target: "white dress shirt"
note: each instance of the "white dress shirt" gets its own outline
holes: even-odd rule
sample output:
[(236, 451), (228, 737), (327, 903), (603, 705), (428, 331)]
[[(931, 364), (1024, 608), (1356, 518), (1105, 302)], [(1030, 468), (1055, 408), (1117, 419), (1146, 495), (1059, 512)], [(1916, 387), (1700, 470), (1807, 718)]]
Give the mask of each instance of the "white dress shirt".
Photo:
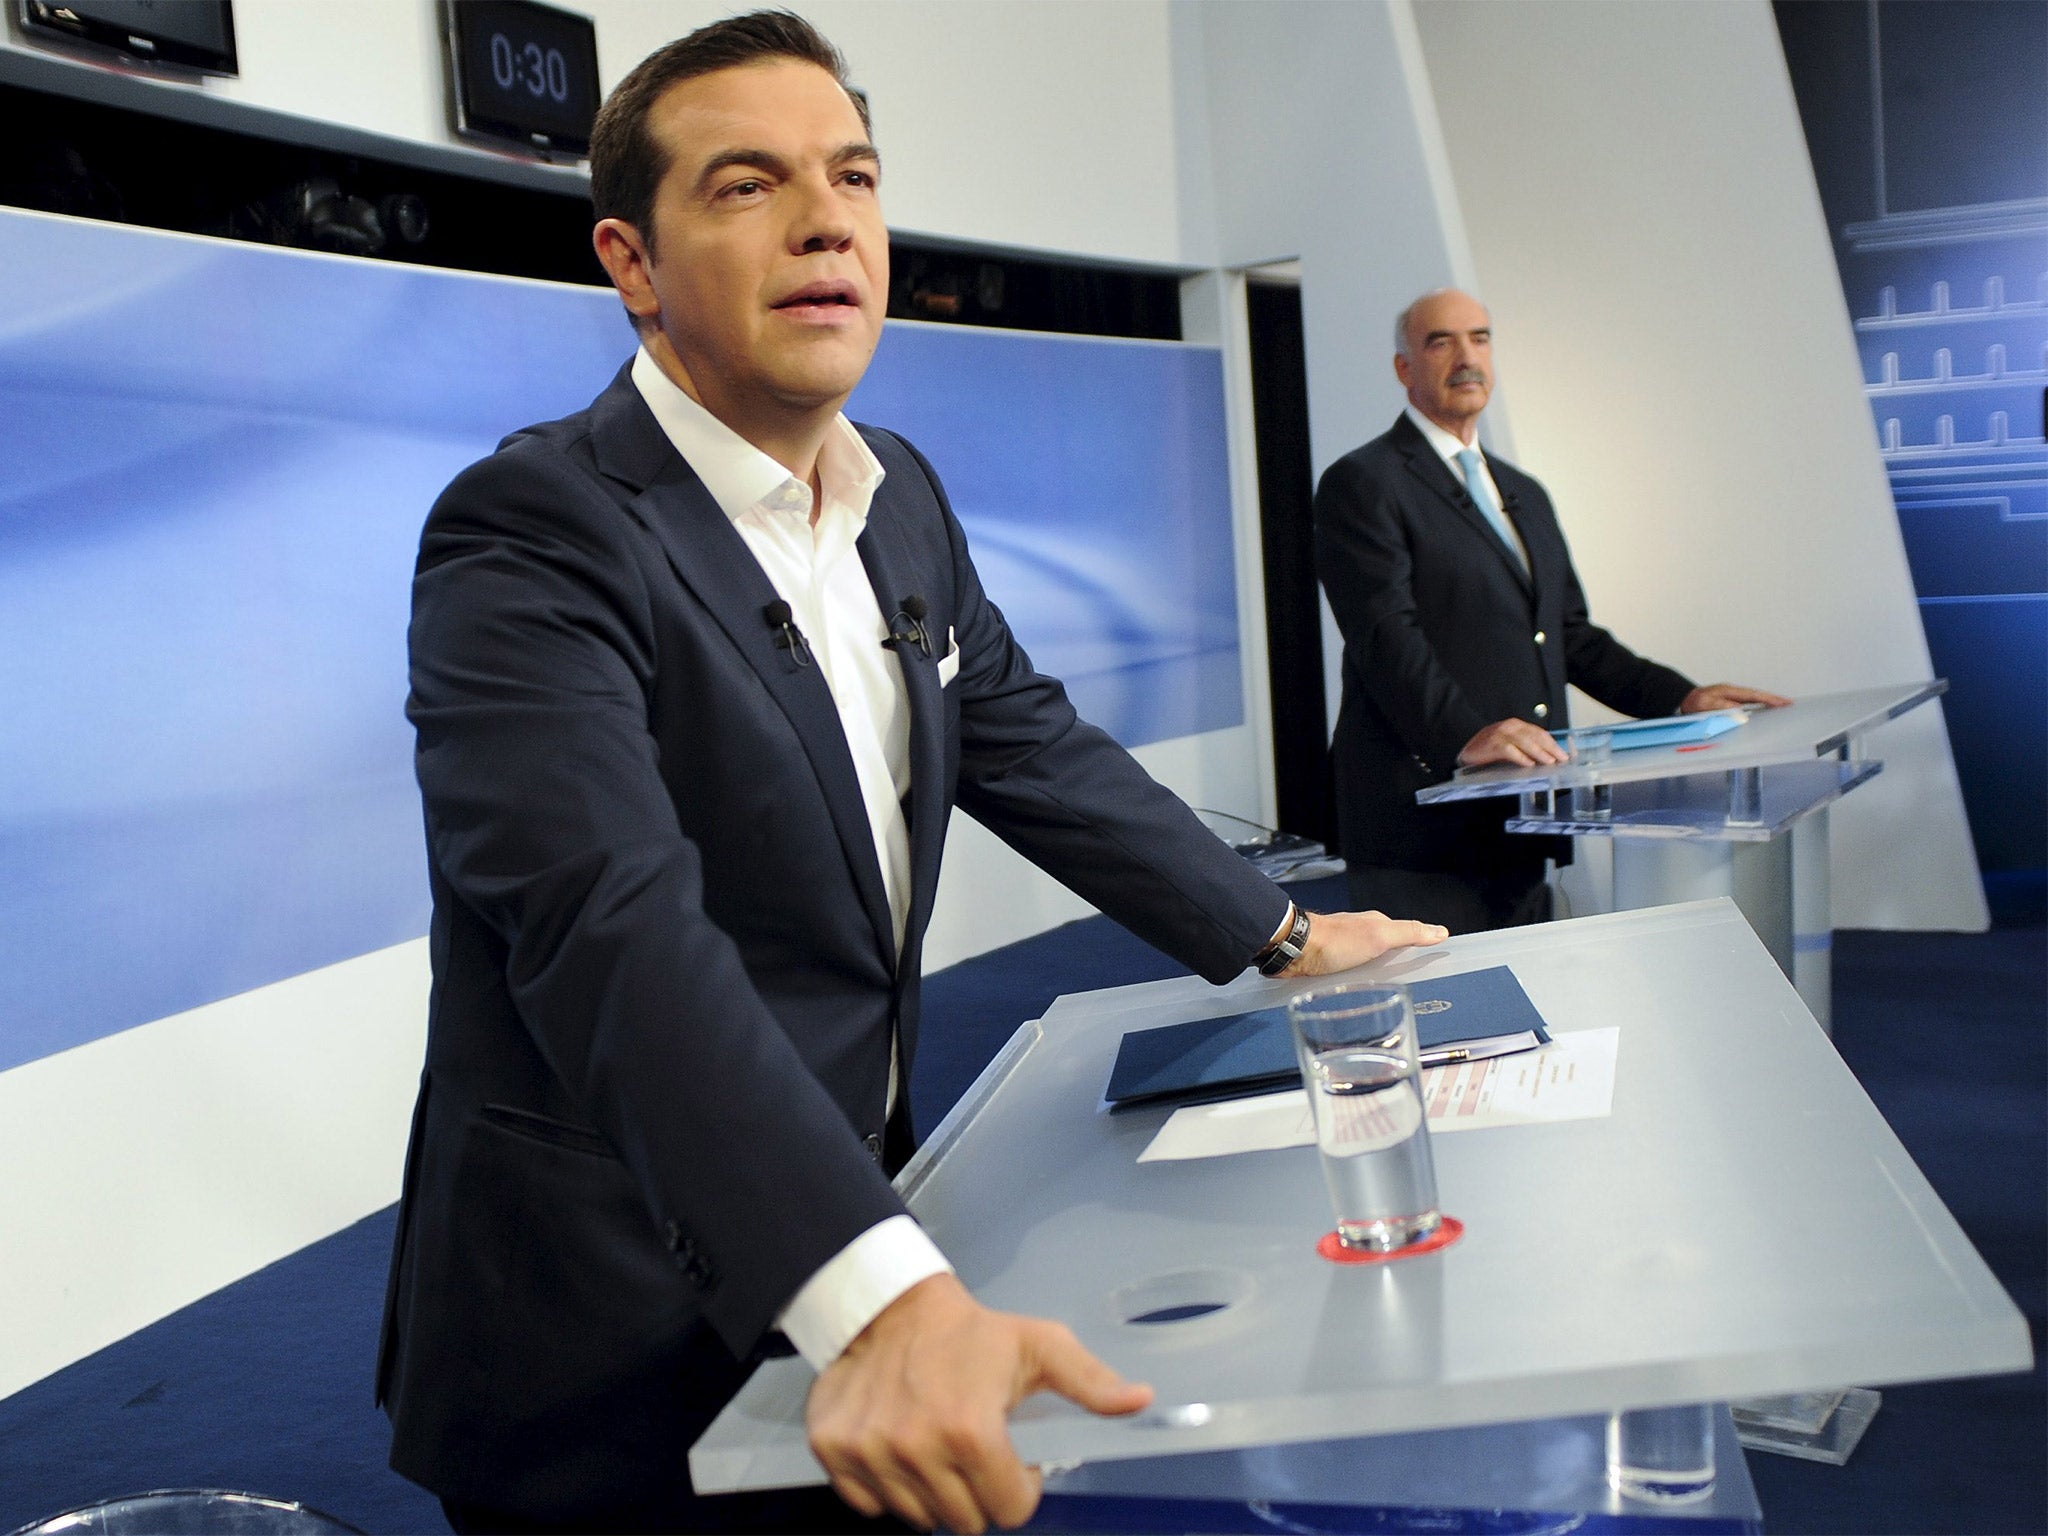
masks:
[[(833, 697), (864, 801), (900, 953), (910, 901), (910, 860), (904, 798), (909, 792), (908, 693), (880, 606), (855, 547), (885, 470), (843, 414), (833, 421), (816, 465), (821, 504), (814, 524), (812, 489), (760, 449), (743, 439), (675, 384), (643, 347), (634, 360), (630, 376), (657, 422), (734, 526), (793, 615)], [(952, 1268), (914, 1220), (901, 1214), (867, 1229), (818, 1270), (792, 1298), (777, 1323), (810, 1365), (822, 1372), (869, 1322), (914, 1283)], [(887, 1094), (892, 1111), (899, 1091), (896, 1042), (892, 1037)]]
[(1427, 417), (1411, 403), (1405, 407), (1405, 415), (1422, 433), (1430, 445), (1442, 458), (1460, 485), (1465, 484), (1466, 476), (1457, 456), (1469, 447), (1480, 453), (1480, 469), (1486, 485), (1492, 491), (1494, 510), (1502, 512), (1501, 520), (1513, 539), (1525, 571), (1533, 569), (1526, 547), (1512, 518), (1504, 514), (1505, 501), (1492, 475), (1488, 458), (1476, 439), (1469, 445)]

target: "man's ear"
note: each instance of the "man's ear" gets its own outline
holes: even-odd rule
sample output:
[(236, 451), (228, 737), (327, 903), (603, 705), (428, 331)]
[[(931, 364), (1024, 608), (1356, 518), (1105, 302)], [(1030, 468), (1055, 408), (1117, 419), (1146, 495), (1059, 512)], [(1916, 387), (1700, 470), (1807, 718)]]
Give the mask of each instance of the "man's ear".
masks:
[(596, 255), (613, 282), (625, 307), (637, 322), (654, 319), (659, 314), (659, 302), (654, 290), (651, 274), (651, 257), (641, 234), (635, 226), (619, 218), (608, 218), (598, 222), (593, 231), (593, 244)]
[(1394, 358), (1394, 366), (1397, 379), (1405, 389), (1410, 386), (1411, 364), (1410, 359), (1398, 352)]

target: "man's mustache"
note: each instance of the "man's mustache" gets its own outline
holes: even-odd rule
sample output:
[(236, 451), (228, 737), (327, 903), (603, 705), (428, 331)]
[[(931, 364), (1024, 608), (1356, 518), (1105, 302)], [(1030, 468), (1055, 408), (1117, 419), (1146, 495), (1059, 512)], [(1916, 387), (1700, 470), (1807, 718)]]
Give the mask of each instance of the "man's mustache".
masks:
[(1488, 381), (1483, 370), (1476, 367), (1467, 367), (1454, 370), (1447, 380), (1448, 386), (1456, 386), (1469, 383), (1484, 384)]

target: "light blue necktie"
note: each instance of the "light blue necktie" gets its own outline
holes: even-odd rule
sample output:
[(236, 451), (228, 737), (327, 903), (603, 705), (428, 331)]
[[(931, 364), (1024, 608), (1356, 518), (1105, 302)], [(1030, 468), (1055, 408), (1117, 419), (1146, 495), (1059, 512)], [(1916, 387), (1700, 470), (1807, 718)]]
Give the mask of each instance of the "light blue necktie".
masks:
[(1469, 495), (1523, 572), (1527, 575), (1528, 565), (1514, 532), (1504, 512), (1495, 501), (1492, 487), (1482, 469), (1481, 455), (1477, 449), (1467, 448), (1456, 454), (1464, 472), (1466, 486)]

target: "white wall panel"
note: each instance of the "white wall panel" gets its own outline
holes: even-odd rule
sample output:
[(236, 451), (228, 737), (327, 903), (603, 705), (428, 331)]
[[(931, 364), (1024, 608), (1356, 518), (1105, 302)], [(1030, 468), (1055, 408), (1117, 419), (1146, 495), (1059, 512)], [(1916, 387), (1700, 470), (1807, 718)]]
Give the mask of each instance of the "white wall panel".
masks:
[(235, 0), (234, 15), (240, 75), (232, 79), (207, 79), (200, 90), (261, 107), (421, 142), (457, 143), (447, 124), (439, 37), (440, 9), (428, 0)]

